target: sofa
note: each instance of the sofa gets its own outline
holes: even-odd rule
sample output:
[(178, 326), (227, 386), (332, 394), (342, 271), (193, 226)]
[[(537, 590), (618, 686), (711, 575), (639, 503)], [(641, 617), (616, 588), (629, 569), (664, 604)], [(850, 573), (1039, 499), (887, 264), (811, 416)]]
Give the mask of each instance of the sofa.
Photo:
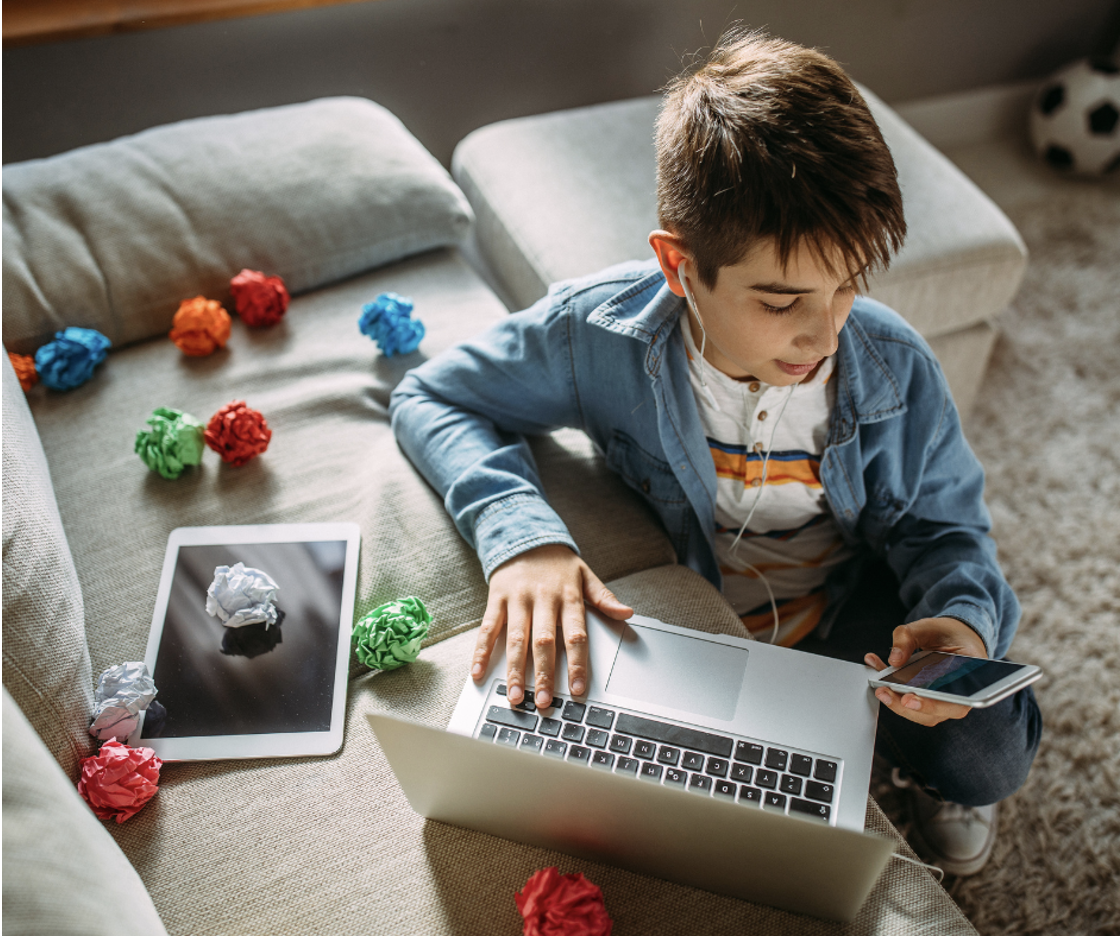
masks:
[[(378, 709), (444, 727), (459, 693), (487, 594), (479, 563), (431, 490), (397, 449), (386, 417), (389, 393), (406, 370), (505, 316), (508, 309), (467, 258), (463, 247), (483, 213), (392, 114), (367, 99), (334, 98), (254, 112), (187, 121), (49, 158), (3, 168), (3, 340), (6, 351), (28, 355), (66, 326), (95, 327), (113, 342), (90, 381), (71, 391), (21, 387), (6, 355), (3, 367), (3, 917), (5, 933), (159, 934), (515, 934), (522, 930), (513, 895), (538, 868), (582, 871), (601, 887), (617, 933), (971, 933), (968, 922), (871, 800), (866, 827), (897, 840), (898, 849), (855, 921), (846, 925), (822, 922), (423, 819), (410, 810), (363, 715)], [(357, 522), (362, 534), (356, 617), (389, 599), (418, 595), (435, 618), (417, 662), (379, 673), (351, 660), (344, 746), (331, 757), (163, 764), (156, 798), (125, 823), (98, 821), (76, 792), (79, 762), (96, 750), (88, 731), (95, 679), (109, 665), (143, 658), (167, 536), (178, 525), (330, 521)], [(531, 441), (544, 486), (592, 568), (639, 613), (703, 630), (742, 634), (741, 626), (713, 587), (677, 562), (643, 497), (612, 476), (581, 434), (567, 429)], [(154, 407), (174, 407), (204, 419), (233, 398), (263, 412), (274, 434), (267, 451), (240, 468), (221, 463), (213, 452), (174, 481), (149, 471), (133, 452), (133, 439)], [(179, 301), (202, 294), (233, 310), (228, 280), (244, 267), (282, 276), (294, 299), (279, 325), (251, 330), (235, 315), (228, 344), (208, 357), (185, 357), (167, 337)], [(386, 290), (411, 297), (427, 332), (417, 352), (388, 358), (356, 328), (361, 306)]]

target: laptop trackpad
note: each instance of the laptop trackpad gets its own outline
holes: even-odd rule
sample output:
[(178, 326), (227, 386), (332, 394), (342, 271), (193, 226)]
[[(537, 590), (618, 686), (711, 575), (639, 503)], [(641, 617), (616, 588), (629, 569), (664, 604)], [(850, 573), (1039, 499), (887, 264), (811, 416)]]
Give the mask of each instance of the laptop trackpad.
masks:
[(748, 658), (748, 649), (627, 623), (606, 688), (611, 693), (722, 720), (733, 720)]

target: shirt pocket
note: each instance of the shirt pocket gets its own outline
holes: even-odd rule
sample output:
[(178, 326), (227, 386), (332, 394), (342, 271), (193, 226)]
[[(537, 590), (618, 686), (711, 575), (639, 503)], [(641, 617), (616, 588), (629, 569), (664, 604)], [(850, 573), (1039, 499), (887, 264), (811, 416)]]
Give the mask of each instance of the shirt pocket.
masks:
[(608, 467), (617, 474), (633, 489), (638, 492), (664, 515), (666, 511), (679, 510), (687, 505), (687, 498), (669, 463), (652, 455), (639, 446), (630, 436), (621, 431), (614, 431), (608, 443), (606, 458)]

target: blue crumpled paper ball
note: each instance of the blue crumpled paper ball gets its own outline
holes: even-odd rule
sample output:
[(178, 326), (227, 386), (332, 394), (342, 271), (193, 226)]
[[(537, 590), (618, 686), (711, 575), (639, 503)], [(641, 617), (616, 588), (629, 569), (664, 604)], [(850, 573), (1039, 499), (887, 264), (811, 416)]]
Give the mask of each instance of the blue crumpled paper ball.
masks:
[(55, 339), (41, 347), (35, 352), (35, 366), (41, 381), (47, 386), (56, 390), (70, 390), (83, 384), (91, 377), (96, 366), (105, 360), (111, 341), (97, 330), (77, 327), (69, 327), (55, 334)]
[(425, 333), (425, 329), (421, 321), (411, 319), (413, 304), (410, 299), (388, 291), (379, 295), (374, 301), (363, 306), (359, 322), (359, 331), (375, 340), (385, 356), (410, 353), (416, 350)]

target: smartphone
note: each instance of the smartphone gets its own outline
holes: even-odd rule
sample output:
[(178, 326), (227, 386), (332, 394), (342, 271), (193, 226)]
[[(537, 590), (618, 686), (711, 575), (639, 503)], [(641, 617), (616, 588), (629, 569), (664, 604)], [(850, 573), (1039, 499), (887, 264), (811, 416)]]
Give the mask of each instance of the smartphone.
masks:
[(872, 688), (885, 687), (902, 694), (913, 693), (921, 697), (979, 708), (989, 707), (1042, 677), (1042, 670), (1037, 666), (965, 656), (937, 651), (918, 651), (904, 666), (887, 668), (869, 681)]

